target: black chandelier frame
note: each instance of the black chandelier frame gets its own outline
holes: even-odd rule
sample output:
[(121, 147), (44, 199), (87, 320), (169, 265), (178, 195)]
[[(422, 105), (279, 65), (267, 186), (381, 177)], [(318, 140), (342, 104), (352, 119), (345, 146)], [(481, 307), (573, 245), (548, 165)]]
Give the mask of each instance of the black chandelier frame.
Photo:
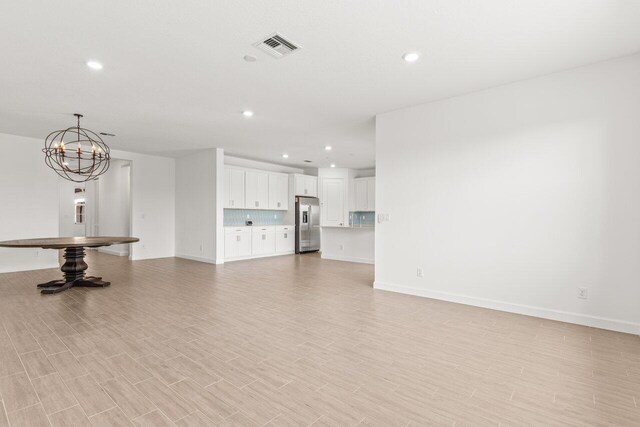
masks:
[(74, 182), (80, 183), (96, 179), (107, 171), (110, 165), (110, 149), (97, 134), (87, 129), (80, 127), (80, 119), (84, 116), (81, 114), (74, 114), (77, 119), (77, 126), (52, 132), (46, 137), (43, 151), (45, 155), (45, 163), (61, 177)]

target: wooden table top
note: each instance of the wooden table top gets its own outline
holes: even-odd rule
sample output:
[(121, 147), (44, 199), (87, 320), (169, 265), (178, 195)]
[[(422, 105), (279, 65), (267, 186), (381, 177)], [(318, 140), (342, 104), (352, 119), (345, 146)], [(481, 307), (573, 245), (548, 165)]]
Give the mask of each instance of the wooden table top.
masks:
[(134, 237), (112, 236), (98, 236), (94, 237), (69, 237), (47, 238), (25, 239), (4, 241), (0, 242), (0, 247), (19, 248), (30, 248), (59, 249), (71, 247), (97, 247), (138, 242), (140, 240)]

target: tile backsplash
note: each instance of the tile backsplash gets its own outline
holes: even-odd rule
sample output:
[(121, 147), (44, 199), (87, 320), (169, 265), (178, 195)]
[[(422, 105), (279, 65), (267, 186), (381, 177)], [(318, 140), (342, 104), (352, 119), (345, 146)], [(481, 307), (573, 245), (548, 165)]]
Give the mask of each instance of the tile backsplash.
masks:
[(358, 225), (375, 226), (375, 212), (367, 211), (369, 212), (363, 212), (355, 211), (349, 213), (350, 226), (360, 226)]
[(236, 226), (245, 225), (246, 220), (252, 220), (255, 225), (282, 225), (285, 211), (269, 210), (234, 209), (233, 209), (224, 209), (224, 221), (223, 219), (224, 226)]

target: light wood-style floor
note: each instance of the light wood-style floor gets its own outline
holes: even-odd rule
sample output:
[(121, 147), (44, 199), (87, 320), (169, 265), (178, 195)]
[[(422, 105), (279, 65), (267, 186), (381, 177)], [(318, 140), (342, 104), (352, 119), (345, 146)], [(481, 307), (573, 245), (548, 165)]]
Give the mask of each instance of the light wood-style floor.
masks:
[(373, 266), (323, 260), (316, 255), (288, 256), (231, 263), (219, 267), (175, 258), (133, 262), (121, 258), (94, 253), (89, 257), (90, 274), (103, 275), (114, 284), (106, 289), (77, 288), (58, 295), (40, 296), (34, 284), (59, 277), (57, 269), (0, 275), (0, 426), (44, 425), (65, 426), (97, 425), (188, 426), (277, 426), (376, 425), (380, 426), (459, 425), (640, 425), (640, 337), (421, 298), (372, 290)]

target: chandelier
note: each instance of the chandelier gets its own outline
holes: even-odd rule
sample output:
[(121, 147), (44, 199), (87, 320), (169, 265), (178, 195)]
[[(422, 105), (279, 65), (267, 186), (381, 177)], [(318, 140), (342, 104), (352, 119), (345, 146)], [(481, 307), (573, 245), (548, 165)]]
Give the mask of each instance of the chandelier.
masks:
[(64, 178), (74, 182), (84, 182), (96, 179), (108, 170), (110, 162), (110, 149), (95, 132), (80, 127), (81, 114), (74, 114), (77, 118), (77, 126), (52, 132), (46, 138), (44, 151), (45, 157), (45, 163), (59, 175)]

